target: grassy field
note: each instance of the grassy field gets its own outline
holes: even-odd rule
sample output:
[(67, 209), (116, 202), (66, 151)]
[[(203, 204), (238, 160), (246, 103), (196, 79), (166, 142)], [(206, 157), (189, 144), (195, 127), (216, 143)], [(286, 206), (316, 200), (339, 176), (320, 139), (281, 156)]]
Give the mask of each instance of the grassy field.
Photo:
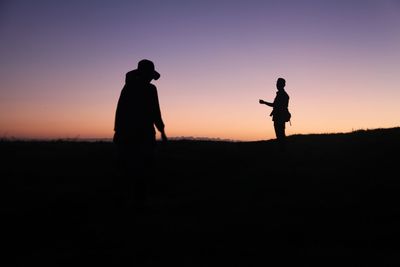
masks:
[(2, 240), (6, 247), (0, 264), (76, 265), (81, 264), (94, 266), (100, 264), (128, 266), (140, 262), (144, 266), (238, 266), (387, 266), (400, 262), (400, 185), (399, 174), (400, 128), (359, 131), (344, 134), (296, 135), (288, 137), (288, 150), (284, 153), (279, 152), (274, 141), (246, 142), (177, 141), (158, 145), (156, 161), (153, 172), (147, 176), (148, 188), (144, 212), (137, 213), (126, 205), (118, 187), (125, 179), (116, 167), (114, 145), (108, 142), (24, 141), (0, 140), (2, 233)]

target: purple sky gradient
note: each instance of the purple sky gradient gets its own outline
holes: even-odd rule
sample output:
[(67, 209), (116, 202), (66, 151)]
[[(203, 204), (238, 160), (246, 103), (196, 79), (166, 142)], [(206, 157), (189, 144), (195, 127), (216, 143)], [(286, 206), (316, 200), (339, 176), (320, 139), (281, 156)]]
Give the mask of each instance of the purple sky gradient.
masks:
[(268, 116), (270, 109), (257, 103), (259, 98), (272, 101), (275, 95), (275, 82), (278, 77), (286, 77), (288, 93), (291, 97), (290, 108), (293, 114), (293, 126), (288, 128), (288, 134), (348, 131), (352, 129), (399, 126), (400, 110), (398, 102), (400, 98), (400, 1), (388, 0), (376, 1), (127, 1), (0, 1), (0, 136), (35, 137), (111, 137), (116, 104), (127, 71), (135, 68), (139, 59), (148, 58), (153, 60), (162, 77), (155, 83), (158, 87), (161, 106), (168, 134), (175, 136), (189, 135), (251, 140), (274, 138), (272, 123)]

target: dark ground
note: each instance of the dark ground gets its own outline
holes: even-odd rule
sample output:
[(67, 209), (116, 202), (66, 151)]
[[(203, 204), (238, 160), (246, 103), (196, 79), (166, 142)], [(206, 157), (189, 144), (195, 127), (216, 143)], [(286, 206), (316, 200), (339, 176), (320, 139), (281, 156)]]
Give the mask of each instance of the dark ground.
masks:
[(145, 266), (248, 266), (390, 266), (400, 263), (400, 185), (399, 174), (400, 128), (352, 132), (348, 134), (308, 135), (290, 136), (287, 153), (277, 153), (274, 142), (236, 142), (174, 141), (158, 146), (157, 162), (153, 173), (147, 179), (149, 188), (144, 211), (140, 213), (131, 208), (127, 208), (118, 188), (122, 178), (116, 167), (114, 146), (106, 142), (40, 142), (0, 141), (1, 183), (2, 242), (6, 247), (0, 260), (0, 264), (31, 265), (83, 265), (92, 266), (100, 264), (130, 266), (139, 261)]

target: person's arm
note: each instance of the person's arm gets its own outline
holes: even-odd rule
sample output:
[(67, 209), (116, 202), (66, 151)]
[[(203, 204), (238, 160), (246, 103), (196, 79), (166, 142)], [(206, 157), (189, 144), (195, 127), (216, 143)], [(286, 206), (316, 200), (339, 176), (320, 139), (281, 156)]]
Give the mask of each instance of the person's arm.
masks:
[(260, 104), (264, 104), (271, 107), (274, 107), (274, 103), (267, 102), (261, 99), (259, 101)]
[(164, 129), (161, 133), (161, 139), (163, 142), (167, 142), (168, 140), (168, 139), (165, 133), (165, 131)]
[(161, 137), (162, 141), (166, 142), (168, 139), (165, 132), (165, 127), (164, 123), (162, 119), (160, 107), (158, 97), (157, 90), (154, 86), (154, 98), (155, 104), (154, 109), (155, 107), (154, 114), (155, 114), (154, 123), (157, 129), (161, 134)]

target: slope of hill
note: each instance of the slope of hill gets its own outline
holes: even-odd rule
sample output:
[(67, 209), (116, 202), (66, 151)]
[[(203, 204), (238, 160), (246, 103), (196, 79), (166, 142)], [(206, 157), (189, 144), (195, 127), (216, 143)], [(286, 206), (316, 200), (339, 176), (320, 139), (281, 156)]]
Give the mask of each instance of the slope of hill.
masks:
[(87, 264), (107, 263), (114, 265), (130, 262), (139, 257), (144, 266), (160, 266), (168, 263), (185, 266), (238, 266), (295, 264), (299, 266), (367, 266), (383, 266), (397, 261), (400, 217), (398, 169), (400, 142), (400, 127), (353, 132), (344, 134), (296, 135), (289, 137), (288, 150), (284, 153), (278, 151), (274, 141), (243, 142), (173, 141), (158, 146), (156, 163), (152, 172), (147, 175), (148, 191), (144, 213), (136, 214), (131, 208), (127, 208), (116, 185), (122, 182), (124, 178), (116, 167), (114, 146), (106, 142), (38, 142), (0, 141), (2, 189), (2, 213), (4, 217), (4, 240), (8, 245), (7, 255), (18, 252), (16, 257), (12, 256), (3, 259), (4, 263), (23, 263), (74, 264), (78, 261)]

